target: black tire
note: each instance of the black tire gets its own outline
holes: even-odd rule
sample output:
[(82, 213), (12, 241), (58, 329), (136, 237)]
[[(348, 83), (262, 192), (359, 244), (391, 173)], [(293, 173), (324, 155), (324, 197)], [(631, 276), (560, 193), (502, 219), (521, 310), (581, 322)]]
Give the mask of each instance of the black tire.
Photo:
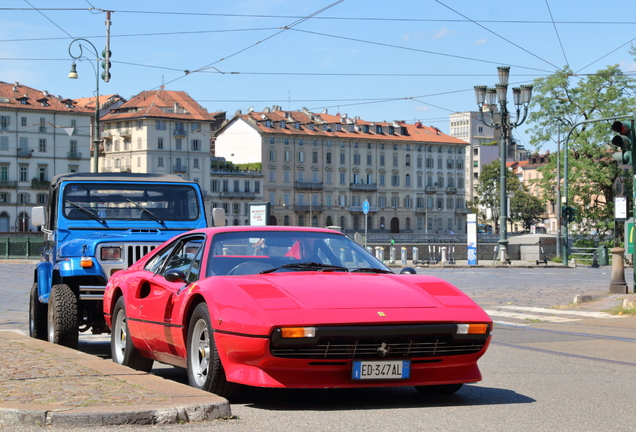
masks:
[(39, 302), (38, 286), (37, 282), (33, 284), (30, 293), (29, 316), (29, 333), (30, 337), (42, 340), (47, 340), (47, 305)]
[(71, 348), (76, 349), (78, 345), (78, 315), (77, 298), (69, 286), (64, 284), (59, 284), (52, 287), (49, 298), (48, 315), (47, 323), (48, 327), (48, 341), (52, 343), (62, 345)]
[(414, 386), (421, 394), (432, 395), (447, 395), (454, 394), (462, 388), (463, 384), (459, 382), (459, 384), (434, 385), (428, 386)]
[(228, 382), (216, 348), (208, 309), (206, 303), (201, 303), (195, 309), (188, 326), (187, 349), (187, 369), (188, 379), (191, 386), (206, 391), (228, 398), (236, 394), (240, 387), (235, 383)]
[(154, 361), (143, 356), (134, 345), (131, 338), (127, 327), (124, 297), (120, 297), (115, 305), (112, 316), (111, 349), (112, 358), (113, 362), (129, 367), (133, 369), (145, 372), (150, 372), (152, 368)]

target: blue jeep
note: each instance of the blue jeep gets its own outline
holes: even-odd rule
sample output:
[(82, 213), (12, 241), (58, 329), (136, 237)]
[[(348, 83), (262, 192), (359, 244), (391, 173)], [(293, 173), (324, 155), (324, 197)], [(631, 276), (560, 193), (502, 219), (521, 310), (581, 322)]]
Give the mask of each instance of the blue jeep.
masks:
[(104, 320), (102, 305), (103, 293), (109, 276), (118, 270), (127, 268), (158, 245), (182, 232), (207, 226), (203, 197), (198, 185), (173, 175), (100, 173), (74, 173), (55, 176), (51, 182), (47, 207), (34, 207), (32, 218), (33, 224), (40, 227), (45, 236), (45, 246), (42, 251), (41, 262), (37, 263), (30, 295), (29, 320), (30, 336), (73, 348), (78, 345), (78, 333), (91, 330), (94, 335), (109, 331)]

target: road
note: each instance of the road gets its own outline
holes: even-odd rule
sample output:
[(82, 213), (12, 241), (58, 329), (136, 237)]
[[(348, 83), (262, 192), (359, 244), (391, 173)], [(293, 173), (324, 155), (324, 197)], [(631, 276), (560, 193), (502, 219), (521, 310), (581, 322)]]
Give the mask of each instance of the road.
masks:
[[(232, 411), (237, 418), (206, 423), (148, 427), (90, 428), (92, 432), (104, 430), (131, 431), (149, 430), (160, 431), (392, 431), (434, 430), (439, 431), (596, 431), (601, 430), (634, 431), (634, 392), (632, 383), (636, 382), (636, 317), (614, 317), (591, 310), (547, 309), (556, 305), (568, 305), (576, 294), (607, 292), (611, 271), (603, 268), (549, 269), (472, 269), (428, 269), (427, 273), (442, 277), (462, 288), (487, 310), (496, 322), (492, 345), (480, 362), (484, 381), (466, 386), (455, 395), (435, 398), (423, 396), (410, 387), (391, 389), (287, 390), (253, 389), (244, 390), (232, 404)], [(0, 291), (0, 329), (16, 328), (27, 331), (28, 289), (31, 284), (32, 264), (0, 264), (0, 274), (5, 275)], [(168, 378), (183, 381), (183, 372), (172, 368), (156, 367), (153, 372)], [(107, 342), (83, 343), (82, 348), (103, 356), (108, 352)], [(633, 287), (631, 277), (627, 271), (628, 284)]]

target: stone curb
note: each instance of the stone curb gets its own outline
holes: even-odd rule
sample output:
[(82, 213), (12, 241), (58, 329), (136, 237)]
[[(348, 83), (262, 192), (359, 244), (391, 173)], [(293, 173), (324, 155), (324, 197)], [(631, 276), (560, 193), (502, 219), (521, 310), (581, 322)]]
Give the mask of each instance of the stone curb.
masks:
[[(168, 424), (209, 420), (232, 416), (229, 401), (216, 395), (203, 391), (150, 374), (133, 370), (106, 360), (64, 347), (28, 337), (18, 332), (0, 331), (0, 339), (54, 355), (60, 364), (75, 364), (94, 375), (112, 377), (115, 383), (121, 383), (118, 390), (124, 391), (132, 386), (143, 389), (146, 393), (162, 400), (153, 401), (152, 405), (144, 404), (133, 406), (84, 406), (80, 403), (75, 406), (64, 406), (42, 403), (8, 403), (0, 401), (0, 426), (23, 425), (63, 427)], [(43, 376), (42, 380), (45, 384), (47, 378)], [(20, 362), (19, 358), (10, 360)], [(49, 364), (41, 366), (44, 370)]]

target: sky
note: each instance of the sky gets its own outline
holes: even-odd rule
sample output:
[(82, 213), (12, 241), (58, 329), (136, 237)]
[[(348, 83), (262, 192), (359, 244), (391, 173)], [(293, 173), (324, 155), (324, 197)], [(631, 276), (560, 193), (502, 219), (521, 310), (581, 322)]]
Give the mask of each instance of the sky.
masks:
[[(511, 66), (510, 87), (527, 84), (569, 65), (581, 77), (617, 63), (627, 74), (636, 75), (636, 62), (630, 53), (631, 41), (636, 42), (636, 2), (608, 0), (598, 1), (534, 0), (519, 1), (415, 0), (282, 0), (182, 1), (152, 0), (1, 0), (0, 5), (0, 81), (15, 82), (73, 99), (93, 96), (96, 89), (96, 58), (87, 43), (83, 42), (85, 58), (77, 62), (78, 80), (67, 79), (73, 56), (79, 55), (77, 37), (91, 41), (100, 55), (106, 44), (106, 10), (110, 11), (111, 80), (98, 82), (100, 94), (119, 94), (127, 99), (145, 90), (167, 89), (185, 91), (210, 112), (225, 111), (230, 119), (237, 110), (262, 109), (276, 104), (287, 110), (307, 109), (316, 112), (340, 113), (370, 121), (419, 121), (448, 133), (450, 113), (477, 110), (473, 86), (497, 84), (497, 66)], [(514, 130), (515, 137), (531, 151), (525, 124)]]

